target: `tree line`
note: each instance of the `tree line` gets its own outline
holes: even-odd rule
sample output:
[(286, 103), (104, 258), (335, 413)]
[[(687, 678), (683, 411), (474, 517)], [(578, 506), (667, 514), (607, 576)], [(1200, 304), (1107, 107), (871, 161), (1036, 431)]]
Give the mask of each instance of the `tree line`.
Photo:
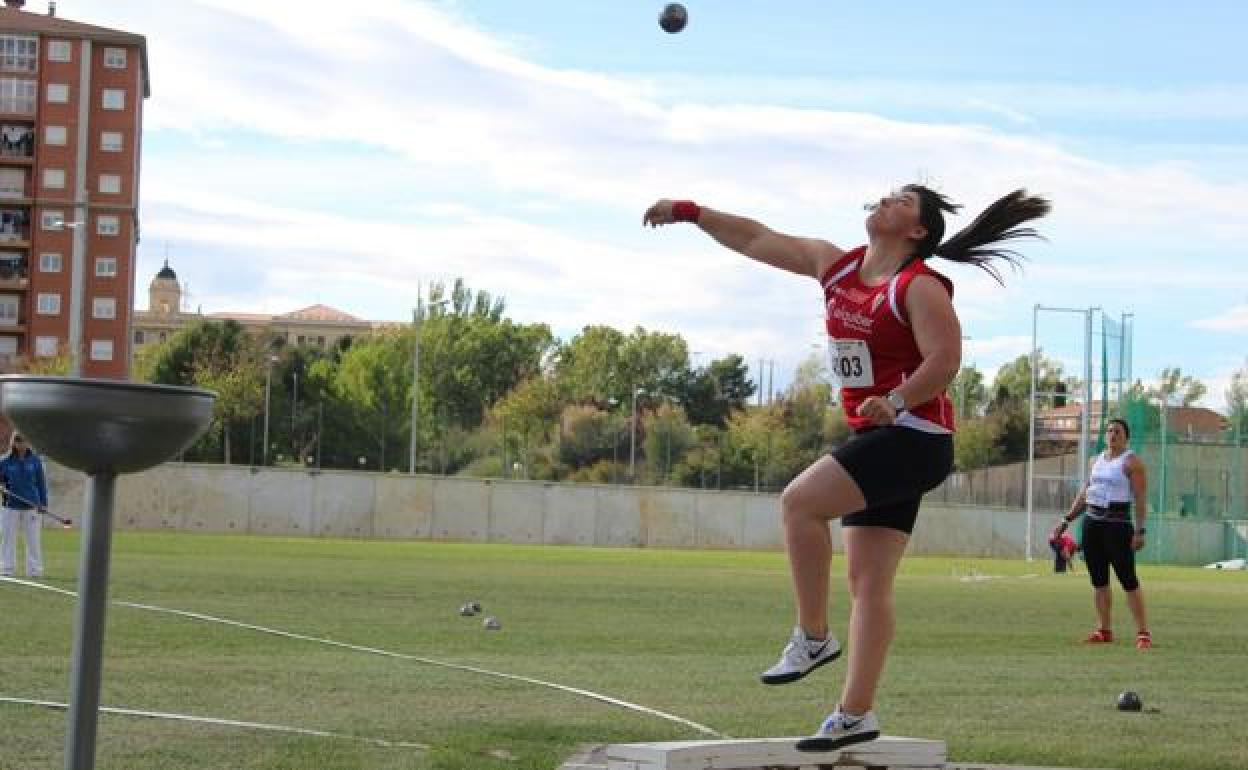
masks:
[[(821, 355), (801, 362), (789, 387), (763, 400), (742, 356), (733, 354), (696, 365), (682, 336), (638, 327), (627, 333), (604, 325), (587, 326), (566, 342), (556, 339), (547, 324), (520, 324), (507, 317), (505, 300), (468, 288), (461, 279), (449, 288), (435, 284), (421, 300), (419, 322), (340, 341), (330, 348), (290, 345), (280, 336), (250, 334), (234, 321), (195, 321), (158, 346), (143, 348), (132, 372), (137, 381), (208, 387), (219, 394), (213, 427), (184, 456), (195, 461), (419, 472), (491, 477), (775, 490), (850, 434)], [(990, 385), (974, 366), (963, 367), (949, 391), (959, 417), (954, 459), (960, 471), (1026, 458), (1031, 360), (1026, 354), (1000, 368)], [(1162, 393), (1189, 404), (1203, 398), (1206, 386), (1173, 368), (1152, 389), (1134, 382), (1138, 394)], [(1079, 380), (1064, 373), (1060, 364), (1041, 355), (1037, 369), (1038, 390), (1078, 392)], [(1248, 430), (1248, 365), (1234, 377), (1227, 399), (1232, 420)]]

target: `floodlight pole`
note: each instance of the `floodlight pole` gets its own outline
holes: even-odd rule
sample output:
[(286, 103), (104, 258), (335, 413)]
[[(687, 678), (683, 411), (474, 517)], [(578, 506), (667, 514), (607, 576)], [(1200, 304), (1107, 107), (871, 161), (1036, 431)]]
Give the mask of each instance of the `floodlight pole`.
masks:
[(1033, 306), (1033, 327), (1032, 346), (1030, 356), (1029, 421), (1028, 453), (1026, 474), (1027, 484), (1026, 494), (1025, 559), (1030, 562), (1033, 558), (1034, 487), (1035, 463), (1035, 442), (1036, 404), (1038, 344), (1038, 318), (1041, 307), (1038, 303)]

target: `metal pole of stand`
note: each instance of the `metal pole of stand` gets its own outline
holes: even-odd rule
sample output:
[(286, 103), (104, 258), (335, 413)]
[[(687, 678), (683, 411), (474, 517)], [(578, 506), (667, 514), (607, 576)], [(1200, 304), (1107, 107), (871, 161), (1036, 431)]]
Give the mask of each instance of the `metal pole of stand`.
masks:
[(84, 511), (85, 529), (80, 554), (78, 609), (75, 630), (71, 679), (71, 698), (68, 721), (65, 764), (66, 770), (91, 770), (94, 766), (97, 723), (100, 694), (112, 527), (116, 475), (107, 472), (90, 476), (87, 484)]

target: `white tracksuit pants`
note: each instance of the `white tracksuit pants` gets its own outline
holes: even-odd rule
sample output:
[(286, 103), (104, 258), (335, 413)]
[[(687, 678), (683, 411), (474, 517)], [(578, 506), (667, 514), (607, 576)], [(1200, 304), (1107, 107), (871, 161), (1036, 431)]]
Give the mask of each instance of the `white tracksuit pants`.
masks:
[(41, 543), (41, 534), (42, 522), (40, 514), (34, 508), (25, 510), (0, 507), (0, 574), (13, 576), (16, 564), (16, 541), (19, 528), (23, 530), (25, 538), (26, 575), (30, 577), (41, 577), (44, 570)]

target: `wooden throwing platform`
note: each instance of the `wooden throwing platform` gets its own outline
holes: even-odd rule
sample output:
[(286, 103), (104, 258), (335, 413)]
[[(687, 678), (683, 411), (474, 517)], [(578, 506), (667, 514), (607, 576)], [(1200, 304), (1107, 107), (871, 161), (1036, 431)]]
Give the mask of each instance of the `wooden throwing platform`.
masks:
[(946, 763), (946, 744), (942, 741), (886, 736), (876, 740), (849, 746), (836, 752), (798, 752), (795, 747), (798, 737), (734, 740), (614, 744), (606, 748), (606, 770), (812, 770), (849, 770), (854, 767), (872, 770), (944, 770)]

